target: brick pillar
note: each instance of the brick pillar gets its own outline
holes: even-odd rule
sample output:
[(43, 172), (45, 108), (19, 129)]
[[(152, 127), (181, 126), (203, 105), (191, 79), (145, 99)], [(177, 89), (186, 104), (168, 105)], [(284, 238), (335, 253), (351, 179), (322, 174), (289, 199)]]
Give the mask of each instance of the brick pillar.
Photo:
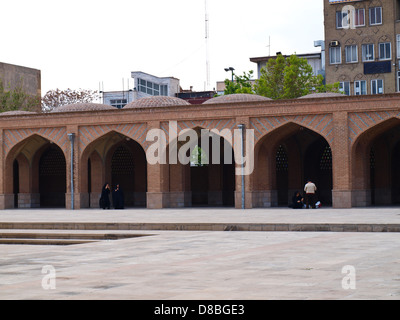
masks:
[(332, 152), (332, 169), (333, 179), (332, 202), (333, 208), (350, 208), (352, 204), (351, 175), (349, 140), (348, 123), (348, 116), (347, 112), (335, 112), (333, 115), (333, 143), (331, 144)]
[[(170, 206), (169, 199), (169, 165), (160, 163), (151, 164), (148, 159), (147, 164), (147, 180), (148, 188), (147, 192), (146, 197), (147, 208), (152, 209), (156, 209), (165, 208)], [(152, 121), (148, 123), (148, 128), (149, 130), (161, 128), (159, 121)], [(166, 160), (168, 160), (168, 156), (167, 154)]]

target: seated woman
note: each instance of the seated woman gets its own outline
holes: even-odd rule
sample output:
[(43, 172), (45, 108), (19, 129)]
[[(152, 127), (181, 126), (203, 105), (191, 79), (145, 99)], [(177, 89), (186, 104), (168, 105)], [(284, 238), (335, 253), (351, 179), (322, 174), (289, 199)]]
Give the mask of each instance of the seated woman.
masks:
[(300, 193), (297, 191), (296, 191), (292, 199), (292, 207), (295, 209), (299, 209), (303, 208), (304, 200)]

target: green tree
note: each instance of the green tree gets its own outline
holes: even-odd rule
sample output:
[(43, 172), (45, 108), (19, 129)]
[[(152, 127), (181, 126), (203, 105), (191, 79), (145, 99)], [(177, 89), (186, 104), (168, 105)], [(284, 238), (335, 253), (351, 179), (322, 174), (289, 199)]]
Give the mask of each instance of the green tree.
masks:
[(200, 146), (197, 145), (193, 150), (191, 156), (190, 161), (192, 165), (197, 166), (203, 166), (208, 164), (208, 159), (207, 155)]
[(225, 82), (225, 88), (224, 93), (225, 95), (232, 94), (243, 93), (254, 94), (251, 81), (252, 74), (253, 76), (253, 71), (251, 70), (247, 73), (244, 72), (242, 76), (237, 76), (239, 75), (234, 74), (234, 79), (233, 83), (231, 80), (226, 79)]
[(286, 58), (279, 54), (276, 59), (270, 59), (265, 67), (261, 69), (260, 79), (255, 82), (254, 89), (256, 94), (268, 97), (272, 99), (294, 99), (311, 93), (322, 92), (339, 92), (339, 85), (337, 84), (328, 86), (323, 84), (323, 78), (321, 75), (315, 76), (311, 67), (306, 60), (295, 55)]
[(6, 89), (2, 79), (0, 79), (0, 112), (13, 111), (19, 110), (30, 111), (40, 111), (40, 97), (33, 96), (28, 94), (24, 92), (22, 84), (22, 78), (12, 89), (9, 83)]

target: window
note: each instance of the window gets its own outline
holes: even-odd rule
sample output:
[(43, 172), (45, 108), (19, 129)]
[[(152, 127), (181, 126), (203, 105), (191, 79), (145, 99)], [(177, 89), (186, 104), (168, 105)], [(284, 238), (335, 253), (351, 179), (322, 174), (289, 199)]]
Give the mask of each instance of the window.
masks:
[(369, 17), (370, 25), (377, 25), (382, 24), (382, 7), (372, 7), (374, 8), (369, 8), (369, 13), (370, 19)]
[(397, 71), (397, 89), (399, 93), (400, 91), (400, 71)]
[(341, 11), (337, 11), (336, 14), (336, 25), (337, 29), (348, 28), (349, 26), (349, 14), (346, 10), (346, 12)]
[(111, 99), (110, 102), (110, 104), (114, 107), (121, 109), (127, 104), (127, 99)]
[(353, 63), (358, 62), (358, 60), (357, 45), (349, 45), (351, 46), (346, 46), (345, 49), (346, 63)]
[(354, 89), (355, 95), (366, 95), (367, 93), (367, 82), (365, 80), (361, 80), (359, 81), (355, 81), (354, 84)]
[(383, 86), (383, 80), (379, 79), (376, 79), (371, 81), (371, 94), (382, 94), (384, 93)]
[(362, 47), (362, 60), (363, 62), (374, 61), (375, 57), (374, 56), (374, 45), (372, 44), (363, 44)]
[(346, 95), (350, 95), (350, 82), (340, 82), (339, 90), (342, 92)]
[(141, 92), (154, 96), (159, 96), (159, 95), (163, 96), (167, 96), (168, 94), (168, 86), (166, 85), (161, 85), (142, 79), (138, 79), (138, 86), (139, 86), (138, 90)]
[(330, 60), (330, 64), (340, 64), (341, 62), (341, 47), (331, 47), (329, 48)]
[(400, 59), (400, 35), (397, 35), (397, 58)]
[(391, 60), (391, 43), (389, 42), (385, 42), (387, 43), (379, 43), (379, 59), (382, 60)]
[(354, 24), (356, 27), (365, 26), (365, 9), (355, 9), (354, 14)]

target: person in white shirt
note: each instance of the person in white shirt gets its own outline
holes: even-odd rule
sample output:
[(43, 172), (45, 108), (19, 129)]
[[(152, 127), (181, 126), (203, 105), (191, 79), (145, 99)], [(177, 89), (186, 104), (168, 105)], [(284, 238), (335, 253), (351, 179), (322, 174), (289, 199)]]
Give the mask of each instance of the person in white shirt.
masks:
[(316, 192), (317, 188), (315, 184), (310, 180), (309, 179), (304, 188), (306, 204), (306, 206), (307, 210), (310, 206), (313, 208), (315, 208), (316, 198)]

